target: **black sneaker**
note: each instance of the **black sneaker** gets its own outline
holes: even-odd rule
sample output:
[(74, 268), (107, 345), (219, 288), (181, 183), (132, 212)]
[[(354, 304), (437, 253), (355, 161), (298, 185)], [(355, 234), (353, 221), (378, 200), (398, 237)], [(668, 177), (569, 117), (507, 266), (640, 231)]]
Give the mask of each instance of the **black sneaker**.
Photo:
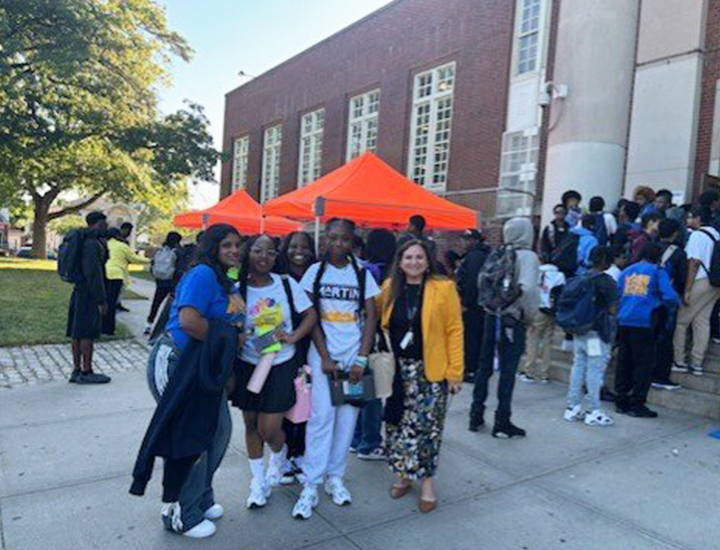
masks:
[(118, 304), (116, 308), (118, 312), (128, 312), (131, 311), (122, 304)]
[(649, 409), (646, 405), (642, 405), (631, 409), (627, 413), (629, 416), (639, 418), (654, 418), (658, 417), (658, 413)]
[(106, 375), (93, 372), (88, 372), (86, 373), (81, 373), (77, 380), (77, 383), (82, 385), (103, 384), (109, 383), (112, 379)]
[(496, 422), (493, 428), (492, 435), (493, 437), (498, 438), (526, 437), (526, 431), (514, 425), (509, 421), (498, 423)]
[(484, 426), (484, 419), (481, 417), (475, 417), (471, 416), (469, 423), (469, 431), (474, 432), (479, 432)]
[(656, 381), (652, 382), (652, 387), (655, 389), (672, 391), (681, 389), (683, 387), (679, 384), (675, 383), (668, 379), (669, 380)]
[(71, 383), (77, 383), (79, 378), (81, 375), (81, 371), (79, 370), (73, 370), (69, 378), (68, 382)]

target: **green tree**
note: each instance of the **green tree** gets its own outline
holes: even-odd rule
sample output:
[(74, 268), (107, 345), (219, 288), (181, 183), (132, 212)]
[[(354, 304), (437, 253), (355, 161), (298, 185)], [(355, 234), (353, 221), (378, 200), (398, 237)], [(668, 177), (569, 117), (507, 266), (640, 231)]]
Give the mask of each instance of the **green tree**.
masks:
[[(11, 202), (26, 198), (33, 205), (33, 251), (38, 258), (45, 255), (47, 222), (84, 209), (105, 194), (114, 199), (144, 203), (162, 201), (162, 192), (170, 192), (189, 176), (212, 181), (219, 154), (213, 147), (207, 120), (200, 106), (188, 103), (184, 109), (163, 117), (157, 110), (157, 87), (169, 82), (167, 67), (173, 56), (188, 61), (192, 52), (184, 39), (167, 28), (164, 10), (151, 0), (0, 0), (0, 196)], [(83, 199), (68, 206), (55, 207), (58, 197), (70, 193)]]

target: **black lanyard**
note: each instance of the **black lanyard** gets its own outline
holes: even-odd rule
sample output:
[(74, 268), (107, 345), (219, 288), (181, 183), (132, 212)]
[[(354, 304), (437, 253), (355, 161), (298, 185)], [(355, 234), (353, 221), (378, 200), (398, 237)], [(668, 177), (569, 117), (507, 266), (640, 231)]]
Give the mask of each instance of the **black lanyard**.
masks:
[(411, 308), (409, 296), (410, 298), (409, 287), (411, 285), (406, 285), (405, 293), (406, 311), (409, 331), (413, 329), (414, 325), (422, 303), (424, 287), (424, 280), (419, 286), (417, 294), (417, 298), (414, 305)]

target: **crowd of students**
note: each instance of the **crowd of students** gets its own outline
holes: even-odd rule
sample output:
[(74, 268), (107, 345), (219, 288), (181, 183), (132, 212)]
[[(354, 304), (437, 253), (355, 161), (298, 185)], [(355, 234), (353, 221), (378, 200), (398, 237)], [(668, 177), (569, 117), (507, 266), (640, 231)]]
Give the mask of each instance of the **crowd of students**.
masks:
[[(702, 362), (708, 346), (720, 291), (720, 258), (713, 258), (720, 235), (720, 193), (706, 190), (694, 206), (673, 206), (671, 193), (640, 188), (631, 201), (622, 199), (613, 212), (606, 212), (602, 197), (591, 198), (585, 211), (581, 194), (569, 190), (553, 211), (553, 219), (537, 236), (529, 218), (512, 218), (504, 224), (501, 245), (491, 248), (481, 231), (470, 229), (463, 234), (463, 254), (446, 254), (446, 266), (438, 264), (436, 243), (425, 235), (423, 217), (413, 215), (407, 232), (396, 239), (392, 232), (376, 228), (361, 239), (352, 221), (336, 219), (327, 222), (319, 259), (312, 235), (297, 231), (281, 241), (265, 236), (242, 237), (229, 225), (212, 225), (188, 248), (194, 259), (188, 263), (177, 234), (171, 233), (152, 263), (158, 286), (148, 322), (152, 322), (166, 296), (170, 296), (167, 321), (155, 339), (148, 365), (148, 385), (158, 405), (138, 456), (131, 493), (143, 495), (156, 456), (164, 457), (162, 522), (167, 529), (198, 539), (212, 535), (224, 510), (214, 499), (212, 476), (221, 463), (232, 432), (229, 404), (242, 411), (251, 480), (246, 501), (247, 508), (265, 507), (276, 485), (299, 482), (303, 486), (291, 516), (308, 520), (320, 501), (320, 487), (338, 507), (353, 502), (345, 478), (348, 456), (354, 451), (361, 460), (384, 460), (397, 477), (389, 496), (402, 499), (418, 483), (418, 508), (426, 513), (438, 506), (434, 486), (449, 395), (460, 391), (463, 379), (474, 384), (469, 421), (470, 432), (483, 430), (490, 377), (498, 371), (497, 402), (491, 436), (509, 439), (527, 434), (511, 420), (515, 381), (548, 383), (554, 334), (565, 334), (563, 346), (574, 351), (564, 419), (608, 427), (614, 422), (600, 401), (614, 399), (616, 412), (644, 419), (658, 415), (646, 406), (649, 389), (680, 389), (671, 378), (673, 371), (702, 375)], [(335, 403), (334, 391), (359, 383), (367, 373), (373, 353), (391, 350), (396, 364), (392, 394), (384, 403), (377, 399)], [(298, 377), (311, 381), (311, 410), (306, 422), (289, 421), (289, 413), (299, 400)], [(686, 341), (690, 332), (693, 346), (687, 355)], [(93, 292), (92, 284), (75, 292)]]

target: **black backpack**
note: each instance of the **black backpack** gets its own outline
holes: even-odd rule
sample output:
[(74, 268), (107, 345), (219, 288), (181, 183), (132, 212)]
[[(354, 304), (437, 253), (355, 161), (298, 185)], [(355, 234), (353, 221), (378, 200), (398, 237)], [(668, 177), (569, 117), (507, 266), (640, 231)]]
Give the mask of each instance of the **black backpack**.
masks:
[(598, 241), (600, 246), (606, 246), (609, 240), (607, 228), (605, 221), (605, 217), (603, 213), (597, 213), (593, 214), (594, 218), (593, 234), (595, 235)]
[(574, 275), (578, 268), (578, 256), (579, 236), (575, 233), (569, 232), (562, 242), (560, 246), (553, 251), (551, 259), (551, 263), (557, 266), (563, 272), (567, 275)]
[[(354, 256), (350, 255), (350, 262), (357, 278), (359, 293), (359, 305), (358, 316), (362, 319), (365, 313), (365, 292), (367, 272), (367, 268), (360, 266)], [(314, 306), (319, 316), (321, 311), (320, 304), (320, 298), (319, 294), (321, 281), (326, 269), (328, 261), (327, 258), (322, 260), (315, 278), (313, 285), (313, 292), (312, 297)]]
[(709, 237), (713, 242), (713, 251), (712, 253), (710, 267), (701, 264), (707, 273), (710, 285), (714, 287), (720, 287), (720, 240), (716, 239), (709, 231), (702, 229), (698, 230)]
[(82, 268), (82, 256), (83, 246), (86, 234), (84, 230), (80, 229), (76, 229), (69, 232), (64, 238), (59, 248), (57, 267), (60, 277), (64, 282), (74, 284), (81, 283), (84, 279)]
[(556, 304), (556, 322), (562, 329), (571, 334), (582, 335), (587, 333), (594, 328), (599, 314), (596, 303), (595, 280), (596, 274), (584, 274), (570, 280), (565, 287)]
[(522, 291), (517, 281), (516, 272), (516, 249), (511, 246), (505, 245), (499, 247), (491, 252), (479, 272), (477, 283), (478, 293), (477, 304), (491, 314), (498, 314), (514, 303), (520, 296)]

